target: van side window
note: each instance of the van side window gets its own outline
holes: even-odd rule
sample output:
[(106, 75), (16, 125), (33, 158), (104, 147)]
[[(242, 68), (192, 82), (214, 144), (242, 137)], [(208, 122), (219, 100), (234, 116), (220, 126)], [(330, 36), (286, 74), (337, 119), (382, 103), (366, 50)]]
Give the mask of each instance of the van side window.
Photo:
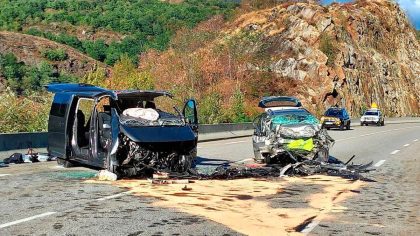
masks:
[(65, 99), (66, 97), (60, 94), (56, 94), (56, 95), (54, 98), (54, 100), (51, 107), (50, 114), (51, 116), (64, 117), (66, 112), (67, 106), (66, 99)]
[(86, 128), (90, 125), (90, 121), (92, 112), (94, 107), (94, 101), (93, 99), (89, 99), (81, 98), (79, 101), (78, 106), (78, 110), (77, 112), (81, 111), (84, 116), (84, 120), (83, 123)]

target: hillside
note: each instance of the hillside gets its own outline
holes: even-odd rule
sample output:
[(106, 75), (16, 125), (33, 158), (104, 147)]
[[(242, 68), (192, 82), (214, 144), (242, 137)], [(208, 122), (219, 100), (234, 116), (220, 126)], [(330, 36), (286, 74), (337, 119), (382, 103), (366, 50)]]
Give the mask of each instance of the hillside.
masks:
[[(46, 61), (53, 66), (55, 70), (64, 72), (77, 77), (82, 77), (89, 72), (98, 66), (106, 68), (106, 65), (91, 58), (71, 47), (61, 44), (39, 37), (17, 33), (4, 31), (0, 31), (0, 54), (12, 53), (16, 56), (18, 60), (23, 62), (27, 65), (34, 66), (38, 66), (41, 62)], [(65, 59), (56, 61), (50, 60), (43, 55), (43, 52), (50, 50), (54, 50), (56, 49), (62, 49), (67, 56)]]
[[(172, 42), (170, 49), (163, 53), (152, 51), (142, 57), (141, 69), (148, 71), (155, 76), (158, 86), (184, 95), (200, 97), (208, 114), (216, 111), (214, 107), (222, 109), (231, 106), (235, 101), (234, 94), (244, 94), (246, 113), (251, 114), (260, 97), (266, 95), (292, 95), (301, 99), (306, 107), (319, 115), (328, 107), (332, 105), (345, 106), (353, 116), (357, 116), (373, 102), (378, 103), (387, 116), (396, 116), (419, 115), (420, 87), (420, 45), (415, 32), (403, 11), (391, 1), (359, 1), (348, 4), (335, 4), (325, 7), (312, 2), (306, 3), (289, 2), (280, 4), (272, 8), (245, 13), (228, 22), (216, 18), (202, 24), (193, 30), (180, 32)], [(214, 106), (206, 106), (210, 101)], [(186, 84), (181, 89), (179, 84)]]
[(172, 35), (181, 28), (190, 28), (214, 15), (221, 14), (228, 15), (237, 5), (235, 1), (215, 0), (206, 1), (198, 0), (175, 1), (143, 0), (128, 1), (124, 0), (110, 0), (98, 1), (82, 0), (78, 1), (66, 0), (34, 0), (30, 1), (24, 0), (9, 1), (5, 0), (0, 0), (0, 30), (4, 30), (24, 33), (42, 37), (73, 47), (95, 59), (112, 65), (124, 54), (128, 54), (133, 61), (137, 61), (138, 54), (150, 48), (165, 50)]

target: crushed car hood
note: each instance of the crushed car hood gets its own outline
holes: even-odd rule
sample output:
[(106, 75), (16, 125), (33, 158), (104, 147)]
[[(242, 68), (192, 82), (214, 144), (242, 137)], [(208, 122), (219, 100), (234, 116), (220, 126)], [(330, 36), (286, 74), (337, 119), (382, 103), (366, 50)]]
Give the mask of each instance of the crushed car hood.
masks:
[(194, 141), (197, 139), (190, 127), (186, 126), (159, 126), (143, 127), (145, 126), (138, 127), (134, 127), (120, 124), (121, 131), (134, 142), (151, 143), (160, 143), (177, 142)]

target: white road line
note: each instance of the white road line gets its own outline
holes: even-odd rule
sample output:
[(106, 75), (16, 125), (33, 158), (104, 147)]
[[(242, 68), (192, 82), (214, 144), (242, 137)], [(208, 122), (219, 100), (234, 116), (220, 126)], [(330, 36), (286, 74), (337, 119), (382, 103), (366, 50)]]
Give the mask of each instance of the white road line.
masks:
[(416, 142), (419, 140), (417, 139), (412, 140), (415, 142)]
[(354, 139), (362, 137), (369, 136), (376, 134), (385, 133), (401, 130), (407, 129), (416, 128), (420, 127), (420, 126), (410, 126), (412, 127), (408, 127), (395, 129), (382, 131), (370, 133), (357, 136), (350, 137), (336, 140), (336, 142), (343, 141), (347, 140)]
[(64, 166), (58, 165), (57, 166), (49, 167), (52, 169), (64, 169)]
[(249, 141), (233, 141), (235, 142), (231, 142), (225, 143), (225, 145), (234, 144), (247, 142)]
[(407, 147), (411, 144), (406, 144), (402, 146)]
[(377, 162), (374, 166), (375, 167), (379, 167), (387, 161), (385, 160), (381, 160)]
[(113, 195), (108, 196), (97, 199), (95, 200), (99, 201), (102, 201), (110, 199), (116, 198), (127, 195), (133, 192), (133, 190), (129, 190), (131, 191), (128, 191), (120, 193)]
[(0, 177), (12, 175), (10, 174), (0, 174)]
[(309, 234), (320, 222), (320, 221), (317, 220), (315, 221), (313, 221), (306, 226), (302, 231), (299, 232), (304, 234), (305, 235)]
[(393, 155), (399, 152), (401, 150), (395, 150), (389, 154)]
[(0, 229), (3, 228), (17, 224), (25, 222), (39, 218), (48, 216), (50, 215), (58, 213), (56, 212), (48, 212), (44, 213), (30, 217), (26, 218), (11, 222), (3, 224), (0, 225)]

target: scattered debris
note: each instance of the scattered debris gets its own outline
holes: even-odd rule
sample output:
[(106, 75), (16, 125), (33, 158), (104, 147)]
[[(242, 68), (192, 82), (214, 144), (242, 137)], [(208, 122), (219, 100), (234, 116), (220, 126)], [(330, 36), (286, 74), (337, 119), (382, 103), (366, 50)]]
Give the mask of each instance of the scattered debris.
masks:
[(0, 162), (0, 168), (5, 167), (9, 167), (9, 165), (4, 163), (5, 162)]
[(24, 163), (23, 156), (21, 153), (16, 153), (12, 154), (9, 158), (7, 158), (2, 161), (6, 164), (19, 164)]
[(153, 179), (168, 179), (169, 177), (168, 173), (159, 171), (157, 171), (157, 172), (153, 174)]
[(107, 170), (102, 170), (97, 174), (98, 180), (103, 181), (116, 181), (117, 179), (117, 175)]
[(181, 189), (184, 191), (190, 191), (193, 189), (191, 188), (186, 186), (188, 185), (186, 185)]
[(166, 184), (186, 184), (191, 183), (191, 181), (187, 179), (179, 179), (171, 180), (167, 179), (169, 180), (163, 179), (148, 179), (150, 183), (155, 184), (161, 184), (159, 185)]
[[(327, 162), (312, 160), (305, 160), (301, 162), (291, 163), (286, 165), (278, 164), (253, 164), (231, 163), (226, 163), (217, 167), (212, 171), (206, 171), (206, 173), (201, 173), (199, 169), (195, 168), (191, 168), (187, 172), (181, 173), (168, 171), (165, 175), (161, 170), (156, 170), (154, 171), (160, 174), (153, 174), (154, 179), (149, 180), (152, 184), (158, 184), (183, 183), (181, 180), (200, 179), (230, 179), (272, 177), (297, 176), (307, 176), (317, 174), (323, 174), (333, 176), (338, 176), (349, 179), (358, 180), (371, 181), (360, 174), (375, 170), (372, 166), (372, 162), (363, 165), (361, 164), (348, 164), (355, 156), (351, 157), (350, 160), (345, 163), (335, 158), (330, 156)], [(161, 179), (163, 175), (165, 178)]]
[(55, 161), (56, 157), (51, 156), (48, 154), (42, 154), (37, 152), (33, 149), (32, 148), (28, 148), (28, 150), (26, 154), (19, 153), (15, 153), (13, 154), (9, 157), (3, 160), (4, 164), (9, 164), (14, 163), (12, 164), (31, 163), (38, 162)]

